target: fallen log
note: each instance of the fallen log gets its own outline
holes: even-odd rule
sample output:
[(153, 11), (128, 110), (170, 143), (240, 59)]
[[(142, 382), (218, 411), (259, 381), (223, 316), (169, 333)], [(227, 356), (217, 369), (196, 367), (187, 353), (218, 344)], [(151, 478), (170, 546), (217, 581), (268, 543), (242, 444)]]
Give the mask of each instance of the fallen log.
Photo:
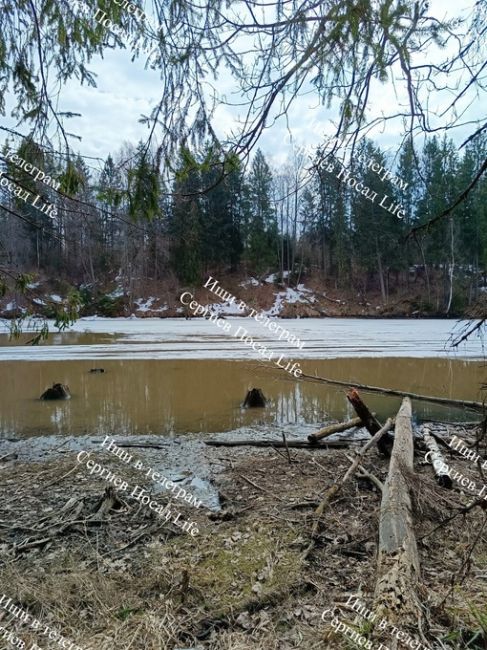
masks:
[(430, 462), (433, 468), (438, 484), (449, 489), (452, 487), (452, 481), (451, 477), (443, 472), (443, 468), (447, 465), (446, 464), (439, 448), (436, 440), (432, 433), (431, 429), (426, 425), (422, 425), (421, 429), (423, 433), (423, 437), (425, 444), (429, 451), (430, 458), (431, 458)]
[(351, 443), (359, 442), (363, 442), (364, 439), (355, 439), (339, 441), (329, 441), (323, 444), (310, 445), (307, 441), (298, 440), (300, 441), (288, 440), (284, 442), (281, 440), (255, 440), (251, 439), (235, 440), (226, 440), (211, 439), (204, 441), (206, 445), (218, 447), (234, 447), (243, 446), (264, 447), (308, 449), (345, 448), (349, 447)]
[[(458, 450), (453, 447), (451, 447), (449, 443), (441, 436), (437, 433), (430, 429), (430, 434), (433, 439), (451, 453), (455, 454), (462, 455)], [(462, 438), (462, 442), (464, 442), (466, 446), (473, 447), (477, 442), (473, 439)]]
[[(357, 390), (352, 389), (346, 394), (347, 398), (354, 408), (358, 416), (371, 435), (374, 436), (383, 427), (381, 425), (362, 400)], [(389, 458), (393, 443), (393, 437), (387, 432), (385, 436), (381, 436), (378, 440), (377, 445), (380, 452), (387, 457)]]
[[(384, 485), (380, 514), (378, 557), (378, 578), (375, 591), (375, 601), (378, 620), (383, 618), (399, 628), (410, 625), (417, 628), (422, 616), (417, 590), (420, 573), (419, 559), (413, 525), (411, 502), (406, 474), (413, 472), (413, 460), (414, 454), (411, 400), (405, 397), (396, 418), (395, 437), (390, 463), (388, 476)], [(399, 648), (397, 638), (392, 643), (390, 650)]]
[(416, 421), (421, 423), (425, 422), (428, 423), (444, 425), (450, 425), (467, 427), (468, 428), (477, 426), (482, 424), (482, 420), (466, 421), (461, 421), (439, 420), (433, 419), (429, 417), (416, 417)]
[(308, 435), (308, 440), (311, 444), (315, 444), (318, 440), (336, 433), (342, 432), (348, 429), (359, 426), (364, 426), (360, 417), (357, 417), (352, 419), (345, 422), (329, 425), (321, 429), (315, 433)]
[[(305, 560), (313, 548), (315, 543), (315, 538), (318, 528), (320, 519), (329, 503), (332, 499), (352, 477), (359, 467), (364, 456), (371, 446), (378, 442), (382, 436), (386, 434), (393, 426), (393, 420), (389, 418), (381, 429), (358, 451), (356, 457), (341, 480), (335, 483), (327, 489), (323, 498), (315, 512), (316, 517), (311, 534), (311, 541), (301, 557)], [(318, 448), (315, 445), (313, 449)]]
[(408, 397), (414, 400), (424, 401), (473, 410), (476, 411), (484, 412), (485, 406), (483, 403), (469, 400), (457, 400), (449, 398), (422, 395), (410, 392), (384, 388), (357, 383), (325, 378), (315, 375), (310, 375), (303, 373), (299, 378), (334, 385), (363, 390), (369, 392), (374, 392), (399, 397)]

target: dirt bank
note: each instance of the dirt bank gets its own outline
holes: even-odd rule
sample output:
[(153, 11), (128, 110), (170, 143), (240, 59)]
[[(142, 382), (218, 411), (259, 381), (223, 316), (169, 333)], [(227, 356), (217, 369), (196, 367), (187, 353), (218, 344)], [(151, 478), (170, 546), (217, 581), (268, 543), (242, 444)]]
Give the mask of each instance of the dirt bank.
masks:
[[(222, 292), (221, 297), (203, 286), (207, 278), (202, 278), (201, 284), (194, 286), (182, 286), (173, 278), (156, 281), (132, 281), (129, 289), (121, 279), (97, 285), (83, 285), (74, 287), (61, 280), (38, 277), (21, 293), (7, 293), (0, 301), (0, 317), (11, 319), (18, 317), (26, 310), (51, 318), (73, 292), (79, 297), (82, 316), (124, 317), (129, 316), (170, 318), (187, 316), (180, 299), (183, 292), (188, 291), (203, 305), (220, 305), (224, 313), (247, 314), (253, 309), (284, 318), (364, 317), (384, 318), (403, 317), (446, 317), (441, 286), (432, 281), (429, 294), (423, 280), (415, 278), (406, 286), (392, 287), (386, 300), (377, 287), (372, 286), (367, 289), (352, 287), (340, 287), (328, 282), (319, 273), (315, 272), (292, 280), (286, 277), (282, 281), (277, 273), (257, 278), (236, 274), (217, 275)], [(479, 317), (479, 310), (485, 314), (485, 293), (483, 306), (468, 304), (466, 299), (451, 306), (447, 317)], [(232, 304), (225, 304), (225, 293), (233, 295), (238, 301), (243, 300), (249, 308), (245, 312), (232, 310)]]

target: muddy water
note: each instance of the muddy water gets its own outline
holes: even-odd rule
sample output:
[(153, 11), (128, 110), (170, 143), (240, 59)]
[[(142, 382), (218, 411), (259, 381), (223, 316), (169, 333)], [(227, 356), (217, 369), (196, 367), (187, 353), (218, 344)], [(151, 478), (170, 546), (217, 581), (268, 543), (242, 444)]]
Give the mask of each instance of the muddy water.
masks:
[[(242, 426), (308, 424), (320, 424), (330, 418), (342, 418), (351, 414), (343, 390), (310, 382), (297, 382), (271, 364), (267, 367), (255, 362), (230, 360), (105, 360), (21, 361), (1, 361), (0, 366), (0, 437), (19, 436), (105, 434), (173, 434), (228, 431)], [(302, 360), (303, 372), (334, 378), (459, 399), (481, 399), (479, 387), (486, 377), (483, 362), (434, 358), (381, 358)], [(419, 401), (414, 407), (417, 416), (442, 419), (472, 419), (472, 415)], [(71, 389), (72, 399), (65, 402), (41, 402), (37, 397), (54, 382), (67, 383)], [(252, 387), (260, 387), (270, 400), (267, 409), (243, 410), (241, 404), (247, 390)], [(391, 415), (397, 407), (399, 399), (367, 394), (368, 404), (382, 417)], [(89, 369), (103, 366), (105, 374), (91, 374)]]

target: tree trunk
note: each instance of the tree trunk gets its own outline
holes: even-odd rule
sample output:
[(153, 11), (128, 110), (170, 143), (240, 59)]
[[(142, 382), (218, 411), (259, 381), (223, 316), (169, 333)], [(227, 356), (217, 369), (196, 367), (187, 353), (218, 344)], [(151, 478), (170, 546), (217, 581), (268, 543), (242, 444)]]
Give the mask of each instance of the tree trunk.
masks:
[[(390, 464), (388, 476), (384, 486), (380, 515), (378, 561), (378, 579), (375, 592), (375, 601), (377, 606), (378, 618), (386, 618), (391, 624), (401, 628), (410, 625), (417, 628), (420, 610), (419, 601), (416, 591), (420, 573), (419, 559), (413, 525), (411, 502), (406, 473), (413, 473), (413, 437), (411, 421), (412, 415), (411, 402), (409, 398), (404, 398), (396, 419), (394, 444)], [(393, 650), (399, 647), (397, 637), (389, 648)]]
[(359, 389), (369, 392), (374, 392), (392, 396), (409, 397), (414, 400), (419, 400), (454, 406), (459, 408), (470, 409), (476, 411), (484, 412), (484, 404), (480, 402), (461, 400), (457, 400), (439, 397), (421, 395), (409, 392), (389, 389), (357, 383), (325, 378), (315, 375), (309, 375), (302, 373), (301, 378), (305, 380), (309, 380), (327, 384)]
[(443, 487), (452, 488), (452, 480), (448, 474), (442, 473), (442, 467), (446, 464), (435, 439), (431, 434), (431, 430), (427, 425), (423, 425), (421, 428), (423, 432), (423, 439), (428, 449), (431, 460), (430, 460), (439, 485)]
[(320, 444), (310, 445), (307, 441), (299, 440), (287, 440), (284, 442), (281, 440), (256, 440), (252, 439), (230, 440), (209, 439), (204, 441), (206, 445), (217, 447), (235, 447), (244, 446), (274, 448), (287, 448), (306, 449), (310, 451), (331, 448), (347, 448), (353, 443), (360, 442), (364, 439), (350, 440), (330, 441)]
[(454, 257), (454, 235), (453, 220), (450, 216), (450, 251), (451, 257), (449, 267), (449, 275), (448, 273), (449, 281), (449, 291), (447, 305), (445, 314), (448, 314), (450, 310), (453, 296), (453, 289), (454, 267), (455, 262)]
[[(357, 414), (369, 432), (372, 437), (380, 430), (382, 426), (368, 408), (361, 398), (357, 390), (351, 389), (347, 394), (347, 398), (354, 408)], [(377, 444), (379, 451), (386, 456), (389, 457), (393, 442), (392, 436), (388, 432), (386, 435), (380, 438)]]
[(321, 429), (315, 433), (308, 435), (308, 441), (313, 444), (317, 442), (319, 439), (333, 435), (331, 434), (342, 432), (348, 429), (355, 427), (363, 426), (363, 423), (360, 417), (357, 417), (342, 423), (338, 423), (330, 425)]
[(387, 297), (384, 279), (384, 276), (382, 264), (379, 248), (378, 247), (378, 243), (376, 244), (377, 248), (377, 258), (379, 275), (381, 292), (382, 296), (383, 303), (387, 303)]

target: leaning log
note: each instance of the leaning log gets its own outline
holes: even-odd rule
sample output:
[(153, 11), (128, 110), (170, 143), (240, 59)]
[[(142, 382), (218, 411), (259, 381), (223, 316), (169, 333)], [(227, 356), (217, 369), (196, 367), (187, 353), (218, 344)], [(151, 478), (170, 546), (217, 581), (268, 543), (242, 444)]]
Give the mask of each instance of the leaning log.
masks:
[[(381, 425), (362, 400), (357, 390), (352, 389), (346, 394), (347, 398), (354, 408), (358, 416), (371, 435), (374, 436), (383, 427)], [(377, 446), (380, 452), (387, 457), (389, 458), (393, 443), (392, 437), (388, 432), (386, 435), (381, 437), (378, 441)]]
[(321, 444), (311, 445), (307, 442), (302, 440), (297, 441), (289, 440), (284, 441), (280, 440), (255, 440), (251, 439), (231, 440), (226, 440), (210, 439), (205, 441), (205, 445), (219, 447), (236, 447), (241, 446), (285, 448), (293, 448), (313, 450), (317, 449), (338, 448), (347, 448), (353, 443), (363, 441), (360, 439), (356, 439), (337, 441), (331, 441)]
[(428, 454), (430, 458), (430, 462), (433, 468), (438, 484), (449, 489), (452, 487), (452, 478), (447, 474), (445, 474), (443, 468), (447, 466), (442, 455), (435, 438), (433, 437), (431, 429), (426, 425), (421, 426), (424, 442), (428, 449)]
[[(394, 444), (391, 457), (388, 476), (384, 485), (380, 514), (378, 558), (378, 578), (375, 591), (375, 600), (378, 619), (383, 618), (400, 628), (410, 625), (417, 627), (420, 616), (420, 603), (417, 594), (417, 587), (420, 575), (419, 559), (413, 525), (412, 510), (407, 475), (413, 473), (413, 460), (414, 450), (412, 424), (412, 410), (410, 398), (404, 398), (396, 419)], [(399, 648), (396, 638), (389, 650)]]
[(315, 433), (308, 435), (308, 440), (311, 444), (315, 444), (318, 440), (336, 433), (342, 432), (353, 427), (364, 426), (360, 417), (357, 417), (352, 419), (345, 422), (329, 425), (321, 429)]
[(484, 403), (466, 400), (458, 400), (447, 398), (417, 394), (411, 392), (392, 389), (339, 380), (335, 380), (314, 375), (309, 375), (302, 372), (300, 379), (332, 385), (358, 389), (368, 392), (374, 392), (390, 396), (405, 397), (409, 397), (414, 400), (423, 401), (461, 408), (484, 412), (486, 407)]

